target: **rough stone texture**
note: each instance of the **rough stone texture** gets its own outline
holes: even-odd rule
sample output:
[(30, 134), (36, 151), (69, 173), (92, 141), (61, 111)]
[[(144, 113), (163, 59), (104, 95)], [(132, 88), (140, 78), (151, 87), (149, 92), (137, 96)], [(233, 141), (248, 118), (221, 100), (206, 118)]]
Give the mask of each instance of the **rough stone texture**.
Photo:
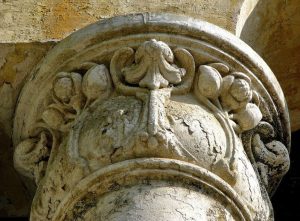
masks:
[[(289, 167), (289, 119), (282, 92), (274, 76), (268, 67), (248, 46), (232, 35), (213, 25), (186, 17), (162, 14), (151, 14), (147, 13), (114, 18), (92, 25), (73, 34), (56, 46), (30, 75), (19, 97), (14, 119), (13, 140), (15, 146), (14, 165), (21, 174), (36, 183), (37, 187), (31, 210), (31, 220), (94, 220), (104, 215), (113, 220), (121, 220), (125, 216), (133, 220), (148, 219), (150, 214), (158, 220), (169, 220), (182, 218), (199, 219), (215, 213), (230, 220), (273, 220), (273, 212), (269, 199)], [(192, 194), (192, 198), (186, 198), (188, 204), (195, 204), (199, 212), (191, 213), (190, 206), (179, 209), (177, 201), (188, 192)], [(164, 208), (158, 212), (157, 197), (166, 202)], [(98, 213), (101, 208), (110, 208), (109, 214)], [(168, 194), (161, 194), (161, 188)], [(116, 199), (125, 199), (120, 201), (116, 204)]]
[(26, 42), (39, 41), (44, 42), (52, 39), (56, 39), (60, 40), (76, 30), (99, 20), (115, 16), (133, 13), (154, 12), (165, 12), (188, 15), (195, 18), (199, 18), (215, 24), (228, 30), (235, 33), (236, 29), (240, 30), (247, 16), (256, 4), (257, 0), (179, 0), (166, 0), (162, 1), (156, 0), (147, 1), (147, 2), (131, 0), (102, 0), (98, 1), (90, 0), (41, 0), (23, 0), (21, 5), (18, 0), (0, 0), (0, 42)]
[(19, 44), (0, 44), (0, 98), (1, 96), (0, 105), (0, 123), (6, 134), (10, 136), (11, 132), (13, 112), (16, 101), (20, 91), (25, 82), (26, 77), (37, 64), (54, 44), (54, 42), (49, 42), (47, 43), (35, 43), (25, 44), (27, 43)]
[(274, 72), (285, 94), (290, 113), (292, 131), (300, 130), (300, 89), (299, 85), (300, 79), (300, 55), (299, 51), (300, 47), (300, 16), (299, 12), (300, 8), (300, 2), (297, 0), (288, 0), (284, 1), (280, 0), (265, 0), (259, 2), (248, 19), (243, 29), (241, 37), (243, 40), (258, 52), (271, 68)]
[(2, 179), (0, 187), (0, 216), (28, 216), (30, 207), (29, 203), (32, 199), (32, 197), (22, 183), (20, 178), (13, 167), (13, 147), (11, 141), (11, 137), (13, 122), (13, 114), (17, 98), (27, 76), (45, 54), (55, 43), (48, 42), (50, 43), (10, 44), (0, 44), (0, 106), (0, 154), (1, 158), (0, 163), (0, 172)]

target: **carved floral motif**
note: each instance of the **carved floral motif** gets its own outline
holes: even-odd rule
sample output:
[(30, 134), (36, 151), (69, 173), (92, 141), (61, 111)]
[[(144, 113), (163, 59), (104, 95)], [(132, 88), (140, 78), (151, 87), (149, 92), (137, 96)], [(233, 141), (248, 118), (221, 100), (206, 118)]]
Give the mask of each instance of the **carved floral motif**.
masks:
[[(244, 142), (245, 147), (251, 143), (252, 147), (249, 154), (254, 156), (252, 162), (256, 168), (268, 191), (271, 192), (270, 180), (281, 178), (288, 171), (289, 165), (289, 157), (287, 149), (282, 143), (274, 139), (271, 140), (270, 137), (275, 137), (275, 133), (273, 127), (269, 124), (262, 121), (263, 115), (259, 107), (260, 102), (260, 98), (257, 92), (252, 89), (251, 79), (243, 73), (239, 72), (230, 72), (230, 70), (226, 65), (219, 63), (206, 64), (199, 67), (199, 75), (195, 91), (200, 100), (214, 112), (228, 135), (229, 141), (225, 158), (218, 162), (216, 165), (221, 168), (222, 173), (228, 174), (229, 177), (235, 177), (231, 170), (234, 163), (234, 159), (236, 138), (230, 131), (230, 127), (238, 134), (243, 134), (249, 132), (251, 135), (251, 142)], [(268, 130), (263, 130), (264, 136), (269, 138), (270, 142), (263, 142), (258, 132), (261, 125), (267, 125)]]
[(43, 121), (51, 128), (63, 132), (67, 132), (72, 124), (74, 120), (81, 112), (81, 111), (87, 107), (94, 101), (98, 98), (104, 98), (108, 96), (111, 89), (111, 82), (109, 73), (107, 69), (104, 65), (99, 65), (95, 64), (84, 74), (83, 78), (79, 73), (73, 72), (61, 72), (57, 74), (53, 82), (53, 86), (52, 93), (53, 103), (49, 105), (43, 113), (42, 116)]
[[(281, 91), (268, 68), (258, 56), (237, 39), (214, 26), (189, 18), (179, 18), (175, 15), (144, 13), (99, 22), (72, 35), (57, 45), (34, 71), (22, 90), (16, 110), (13, 135), (16, 146), (15, 155), (15, 164), (20, 173), (36, 181), (37, 187), (31, 210), (31, 220), (83, 220), (148, 219), (165, 217), (175, 220), (184, 218), (192, 220), (219, 217), (225, 217), (231, 220), (273, 220), (272, 208), (265, 190), (273, 192), (289, 165), (288, 152), (284, 145), (289, 146), (288, 116)], [(262, 129), (263, 122), (268, 122), (271, 129)]]
[[(146, 106), (144, 112), (150, 114), (142, 122), (148, 122), (145, 130), (140, 131), (143, 142), (147, 142), (148, 148), (164, 148), (178, 155), (190, 158), (196, 163), (197, 159), (183, 147), (170, 128), (164, 108), (165, 99), (169, 99), (172, 93), (185, 94), (190, 91), (194, 80), (195, 64), (193, 56), (186, 49), (180, 48), (171, 49), (166, 43), (152, 39), (141, 44), (136, 50), (127, 47), (117, 50), (112, 57), (110, 66), (111, 74), (103, 64), (87, 63), (81, 65), (85, 70), (84, 74), (76, 72), (60, 72), (55, 76), (50, 93), (52, 100), (42, 113), (40, 123), (45, 129), (33, 138), (26, 139), (17, 146), (15, 154), (15, 163), (17, 168), (23, 175), (33, 178), (38, 182), (44, 173), (50, 153), (51, 143), (43, 131), (56, 131), (60, 133), (67, 133), (79, 115), (96, 100), (102, 100), (108, 98), (112, 91), (112, 83), (121, 94), (135, 96), (142, 100)], [(245, 73), (231, 71), (229, 67), (221, 63), (212, 63), (205, 65), (200, 65), (194, 91), (201, 102), (215, 113), (216, 117), (220, 122), (226, 134), (228, 140), (226, 153), (224, 158), (215, 164), (219, 166), (220, 173), (229, 175), (228, 182), (235, 176), (231, 171), (233, 162), (236, 142), (234, 131), (239, 135), (252, 130), (261, 122), (263, 115), (259, 108), (260, 100), (259, 96), (253, 88), (251, 80)], [(259, 135), (254, 135), (253, 140), (253, 152), (256, 157), (257, 166), (265, 184), (268, 185), (268, 177), (264, 174), (272, 174), (278, 164), (282, 165), (278, 177), (283, 175), (288, 167), (284, 162), (288, 162), (287, 152), (283, 144), (278, 141), (272, 141), (266, 144), (262, 142)]]
[[(193, 81), (195, 70), (195, 65), (193, 56), (185, 49), (181, 48), (175, 48), (173, 51), (166, 43), (154, 39), (144, 42), (136, 51), (132, 48), (126, 47), (120, 49), (115, 52), (111, 62), (111, 70), (112, 78), (117, 89), (122, 91), (122, 93), (129, 94), (136, 94), (137, 91), (153, 90), (165, 88), (172, 88), (173, 92), (185, 93), (189, 91)], [(175, 59), (177, 60), (175, 65)]]
[[(88, 66), (91, 66), (82, 77), (81, 74), (74, 72), (60, 72), (56, 75), (52, 85), (52, 89), (50, 93), (52, 98), (52, 103), (50, 103), (42, 113), (40, 122), (36, 125), (44, 129), (32, 138), (26, 139), (17, 146), (14, 155), (15, 168), (23, 175), (33, 179), (34, 179), (37, 184), (43, 176), (47, 166), (47, 163), (53, 143), (49, 145), (49, 138), (46, 138), (45, 131), (51, 131), (51, 137), (56, 131), (62, 133), (67, 133), (78, 115), (93, 102), (97, 99), (104, 99), (110, 95), (112, 87), (110, 76), (108, 70), (104, 65), (100, 65), (93, 63), (89, 63)], [(53, 140), (58, 139), (53, 137)]]
[[(262, 114), (258, 106), (260, 101), (256, 92), (252, 90), (251, 81), (249, 77), (244, 74), (240, 72), (235, 72), (229, 73), (229, 68), (222, 64), (214, 64), (212, 65), (200, 65), (199, 70), (198, 87), (201, 94), (208, 99), (219, 109), (223, 112), (227, 113), (230, 120), (236, 132), (241, 133), (245, 131), (253, 129), (260, 122), (262, 118)], [(214, 66), (220, 69), (226, 76), (222, 77), (220, 73)]]

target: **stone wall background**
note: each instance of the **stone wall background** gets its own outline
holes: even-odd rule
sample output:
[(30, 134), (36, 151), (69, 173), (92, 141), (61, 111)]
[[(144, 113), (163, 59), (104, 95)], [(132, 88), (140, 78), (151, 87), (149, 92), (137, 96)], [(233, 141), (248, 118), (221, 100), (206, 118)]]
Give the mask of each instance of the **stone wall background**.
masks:
[(102, 19), (124, 14), (148, 12), (162, 12), (188, 15), (192, 17), (202, 19), (217, 25), (233, 33), (240, 30), (247, 17), (254, 7), (258, 0), (149, 0), (145, 1), (127, 0), (0, 0), (0, 42), (4, 43), (31, 42), (43, 42), (55, 39), (60, 40), (76, 30)]
[(44, 57), (47, 52), (55, 43), (53, 42), (48, 42), (46, 43), (22, 43), (14, 44), (10, 43), (0, 44), (0, 115), (0, 217), (23, 216), (27, 216), (29, 211), (32, 197), (27, 190), (20, 177), (13, 167), (13, 148), (11, 140), (12, 126), (14, 108), (19, 93), (28, 75), (35, 65)]
[(293, 131), (300, 129), (300, 56), (300, 12), (300, 0), (261, 0), (254, 9), (248, 18), (243, 28), (241, 35), (241, 39), (251, 46), (266, 62), (274, 72), (285, 94), (290, 113), (292, 130)]
[(295, 220), (297, 216), (297, 205), (291, 202), (300, 197), (300, 190), (299, 158), (300, 154), (297, 148), (300, 141), (300, 116), (300, 40), (300, 0), (176, 0), (150, 0), (146, 3), (142, 1), (126, 0), (10, 0), (0, 0), (0, 178), (0, 217), (27, 217), (30, 208), (31, 197), (18, 174), (13, 168), (11, 136), (13, 111), (19, 93), (29, 73), (56, 43), (73, 32), (89, 24), (112, 16), (140, 12), (165, 12), (183, 14), (211, 22), (239, 36), (263, 57), (277, 77), (285, 93), (290, 111), (293, 131), (292, 138), (292, 163), (290, 171), (283, 181), (273, 199), (275, 214), (278, 220)]

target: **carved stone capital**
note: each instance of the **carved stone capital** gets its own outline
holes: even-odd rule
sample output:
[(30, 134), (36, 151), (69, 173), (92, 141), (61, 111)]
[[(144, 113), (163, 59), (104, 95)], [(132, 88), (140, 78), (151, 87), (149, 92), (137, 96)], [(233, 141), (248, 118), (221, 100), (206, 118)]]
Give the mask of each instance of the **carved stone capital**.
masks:
[(290, 133), (288, 113), (282, 92), (273, 74), (264, 62), (248, 46), (232, 35), (211, 24), (185, 17), (165, 14), (137, 14), (109, 19), (93, 24), (69, 36), (55, 47), (31, 74), (20, 95), (16, 111), (13, 136), (15, 147), (14, 163), (17, 170), (23, 175), (35, 181), (37, 187), (31, 211), (31, 220), (178, 220), (182, 218), (194, 220), (213, 220), (217, 218), (229, 220), (273, 220), (273, 212), (269, 199), (289, 167), (289, 153)]

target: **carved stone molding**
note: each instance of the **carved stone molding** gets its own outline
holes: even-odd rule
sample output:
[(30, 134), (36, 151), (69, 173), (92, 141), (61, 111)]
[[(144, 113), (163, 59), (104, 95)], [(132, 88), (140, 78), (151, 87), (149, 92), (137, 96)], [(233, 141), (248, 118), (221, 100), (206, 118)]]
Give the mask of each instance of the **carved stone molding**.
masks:
[(71, 35), (56, 46), (32, 73), (21, 93), (16, 111), (13, 136), (15, 147), (14, 163), (17, 170), (23, 175), (35, 181), (37, 188), (32, 206), (31, 220), (177, 220), (181, 218), (199, 220), (213, 220), (218, 217), (230, 220), (273, 220), (273, 212), (269, 199), (289, 167), (289, 151), (290, 134), (288, 114), (282, 92), (273, 74), (262, 60), (245, 44), (230, 34), (210, 24), (184, 17), (164, 14), (137, 14), (109, 19), (89, 26)]

